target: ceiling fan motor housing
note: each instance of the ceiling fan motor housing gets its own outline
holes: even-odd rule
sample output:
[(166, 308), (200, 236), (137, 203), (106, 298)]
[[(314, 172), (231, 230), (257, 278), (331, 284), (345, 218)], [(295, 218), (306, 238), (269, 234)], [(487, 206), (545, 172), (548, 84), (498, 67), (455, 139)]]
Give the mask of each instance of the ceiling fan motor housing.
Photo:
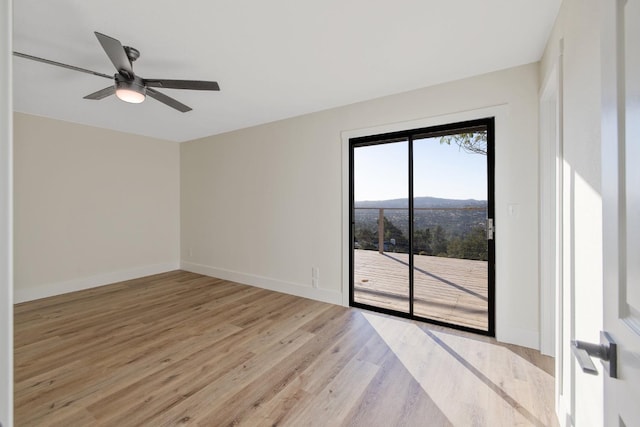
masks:
[(125, 101), (135, 103), (142, 102), (146, 95), (146, 87), (142, 78), (135, 76), (129, 79), (118, 73), (114, 75), (116, 96)]

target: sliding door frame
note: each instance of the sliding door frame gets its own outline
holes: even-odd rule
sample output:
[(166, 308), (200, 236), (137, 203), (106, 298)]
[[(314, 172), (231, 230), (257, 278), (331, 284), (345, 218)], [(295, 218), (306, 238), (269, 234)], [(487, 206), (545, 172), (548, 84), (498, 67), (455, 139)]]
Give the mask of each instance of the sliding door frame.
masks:
[[(434, 319), (416, 316), (414, 312), (414, 286), (413, 227), (414, 204), (413, 183), (413, 144), (415, 135), (421, 138), (443, 135), (448, 135), (479, 127), (486, 126), (487, 130), (487, 218), (492, 219), (495, 231), (495, 117), (483, 118), (432, 126), (350, 138), (348, 143), (349, 163), (349, 305), (354, 307), (410, 319), (417, 320), (437, 325), (493, 337), (495, 336), (495, 259), (495, 244), (496, 234), (494, 230), (493, 238), (487, 241), (489, 258), (487, 263), (488, 275), (488, 307), (487, 330), (472, 328), (467, 326), (452, 324)], [(356, 302), (354, 294), (355, 267), (354, 258), (354, 239), (355, 217), (354, 194), (354, 150), (358, 147), (388, 143), (399, 139), (408, 140), (408, 203), (409, 215), (408, 236), (410, 252), (409, 261), (409, 309), (408, 313), (371, 305)]]

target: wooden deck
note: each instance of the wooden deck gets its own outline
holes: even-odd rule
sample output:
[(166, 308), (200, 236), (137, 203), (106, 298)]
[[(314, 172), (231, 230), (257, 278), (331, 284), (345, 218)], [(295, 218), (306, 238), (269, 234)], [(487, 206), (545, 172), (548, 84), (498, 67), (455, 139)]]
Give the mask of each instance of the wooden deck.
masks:
[[(414, 275), (414, 314), (421, 317), (483, 330), (488, 330), (488, 270), (486, 261), (479, 261), (416, 255), (414, 259), (415, 270)], [(404, 312), (409, 312), (409, 261), (408, 254), (394, 253), (381, 254), (376, 251), (356, 250), (354, 255), (355, 269), (354, 297), (356, 302)]]

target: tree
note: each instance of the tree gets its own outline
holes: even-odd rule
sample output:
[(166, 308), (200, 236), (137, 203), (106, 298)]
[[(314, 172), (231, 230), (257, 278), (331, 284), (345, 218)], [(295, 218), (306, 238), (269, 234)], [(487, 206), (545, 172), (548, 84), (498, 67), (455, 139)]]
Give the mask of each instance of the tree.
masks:
[[(394, 252), (408, 252), (408, 239), (403, 233), (401, 229), (394, 224), (385, 216), (384, 219), (384, 236), (385, 248), (392, 240), (396, 242), (393, 248)], [(374, 250), (378, 249), (378, 228), (373, 229), (366, 226), (357, 226), (354, 230), (354, 240), (356, 248), (368, 250)]]
[(434, 229), (431, 238), (431, 245), (432, 253), (437, 256), (447, 256), (447, 248), (448, 244), (443, 227), (441, 225), (437, 225)]
[(428, 227), (424, 229), (419, 229), (414, 231), (413, 242), (413, 252), (416, 253), (428, 255), (432, 255), (432, 250), (430, 245), (431, 241), (431, 231)]
[(404, 236), (402, 231), (396, 226), (384, 215), (384, 242), (390, 242), (392, 238), (395, 240), (395, 244), (397, 251), (402, 252), (407, 252), (408, 246), (408, 239)]
[(367, 227), (356, 227), (354, 231), (354, 240), (359, 244), (355, 247), (359, 247), (360, 249), (375, 250), (377, 247), (377, 235), (374, 231)]
[(440, 137), (440, 143), (443, 144), (451, 145), (452, 142), (458, 145), (464, 152), (478, 154), (487, 155), (487, 130), (469, 133), (459, 133), (452, 135), (448, 135)]
[(488, 260), (488, 247), (486, 237), (486, 232), (484, 227), (479, 226), (474, 228), (463, 237), (456, 237), (449, 242), (448, 249), (448, 257), (477, 260)]

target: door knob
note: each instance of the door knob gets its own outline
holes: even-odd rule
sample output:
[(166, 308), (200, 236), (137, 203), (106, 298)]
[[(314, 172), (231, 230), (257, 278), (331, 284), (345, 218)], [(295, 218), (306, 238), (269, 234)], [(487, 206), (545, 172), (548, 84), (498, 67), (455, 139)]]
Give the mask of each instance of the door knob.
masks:
[(601, 359), (603, 365), (608, 372), (611, 378), (617, 378), (617, 346), (611, 337), (607, 332), (600, 331), (600, 344), (595, 344), (587, 342), (576, 340), (571, 341), (571, 349), (578, 362), (583, 372), (594, 375), (598, 375), (598, 372), (591, 358), (594, 357)]

